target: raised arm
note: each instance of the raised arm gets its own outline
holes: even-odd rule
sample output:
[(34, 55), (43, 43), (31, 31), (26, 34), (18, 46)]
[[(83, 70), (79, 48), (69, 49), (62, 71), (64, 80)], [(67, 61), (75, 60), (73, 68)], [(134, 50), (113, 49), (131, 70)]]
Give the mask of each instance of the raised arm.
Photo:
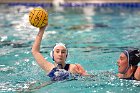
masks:
[(46, 27), (47, 26), (43, 26), (45, 27), (39, 28), (39, 31), (37, 35), (33, 45), (32, 48), (32, 53), (37, 62), (41, 68), (47, 72), (49, 72), (53, 69), (51, 68), (54, 68), (54, 65), (46, 60), (40, 52), (40, 46), (41, 42), (44, 32), (44, 31)]

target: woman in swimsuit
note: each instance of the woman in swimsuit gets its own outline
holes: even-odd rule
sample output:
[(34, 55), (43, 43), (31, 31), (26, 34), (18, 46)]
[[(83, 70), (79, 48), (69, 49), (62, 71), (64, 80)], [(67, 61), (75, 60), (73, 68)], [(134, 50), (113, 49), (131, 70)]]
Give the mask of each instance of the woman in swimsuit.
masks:
[(121, 53), (119, 58), (117, 62), (118, 64), (118, 72), (117, 76), (121, 79), (136, 80), (140, 81), (140, 66), (139, 68), (138, 64), (140, 61), (140, 50), (136, 49), (128, 49), (130, 50), (126, 50)]
[(49, 77), (51, 77), (52, 80), (59, 80), (66, 79), (71, 73), (74, 74), (79, 74), (85, 76), (83, 75), (88, 75), (84, 69), (80, 64), (66, 64), (65, 62), (68, 55), (68, 51), (66, 47), (63, 43), (59, 43), (55, 45), (51, 53), (50, 54), (54, 61), (54, 64), (45, 59), (41, 53), (40, 52), (40, 46), (43, 35), (44, 32), (47, 25), (41, 28), (39, 28), (39, 31), (37, 35), (33, 45), (32, 48), (32, 53), (35, 59), (41, 68), (47, 72)]

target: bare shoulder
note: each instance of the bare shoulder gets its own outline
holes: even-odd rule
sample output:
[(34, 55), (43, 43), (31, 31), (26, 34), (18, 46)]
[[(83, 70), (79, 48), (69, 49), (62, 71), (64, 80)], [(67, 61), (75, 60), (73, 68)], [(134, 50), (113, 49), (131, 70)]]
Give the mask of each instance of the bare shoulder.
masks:
[(139, 82), (140, 80), (140, 67), (139, 65), (135, 73), (135, 77)]
[(140, 71), (140, 66), (138, 66), (137, 70)]

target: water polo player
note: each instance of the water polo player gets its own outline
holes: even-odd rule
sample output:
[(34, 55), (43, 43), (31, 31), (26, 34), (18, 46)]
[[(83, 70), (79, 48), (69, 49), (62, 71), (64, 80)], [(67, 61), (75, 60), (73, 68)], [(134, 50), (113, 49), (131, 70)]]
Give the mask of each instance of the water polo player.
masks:
[(37, 62), (41, 68), (47, 72), (49, 77), (51, 77), (52, 80), (61, 80), (69, 78), (70, 75), (73, 74), (79, 74), (85, 76), (83, 75), (87, 75), (87, 74), (83, 67), (79, 64), (68, 64), (64, 63), (66, 62), (66, 59), (68, 55), (68, 51), (66, 47), (63, 43), (59, 43), (55, 45), (51, 53), (50, 52), (52, 59), (53, 57), (54, 63), (54, 64), (50, 62), (47, 61), (40, 52), (40, 46), (44, 31), (46, 27), (46, 26), (39, 28), (39, 31), (37, 35), (33, 45), (32, 48), (32, 53)]
[(140, 78), (140, 66), (139, 68), (138, 64), (140, 61), (140, 50), (136, 49), (131, 49), (123, 51), (120, 55), (120, 59), (119, 57), (117, 64), (118, 62), (118, 72), (119, 72), (117, 76), (122, 79), (134, 80), (138, 80), (139, 82)]

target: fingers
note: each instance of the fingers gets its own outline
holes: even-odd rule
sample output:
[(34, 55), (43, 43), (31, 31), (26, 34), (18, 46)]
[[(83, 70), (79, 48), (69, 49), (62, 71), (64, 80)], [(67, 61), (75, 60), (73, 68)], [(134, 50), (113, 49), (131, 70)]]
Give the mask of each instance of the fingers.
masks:
[(47, 23), (45, 26), (39, 28), (40, 31), (44, 31), (48, 25)]
[(75, 72), (81, 75), (83, 75), (85, 72), (84, 68), (79, 64), (76, 64), (74, 68)]

